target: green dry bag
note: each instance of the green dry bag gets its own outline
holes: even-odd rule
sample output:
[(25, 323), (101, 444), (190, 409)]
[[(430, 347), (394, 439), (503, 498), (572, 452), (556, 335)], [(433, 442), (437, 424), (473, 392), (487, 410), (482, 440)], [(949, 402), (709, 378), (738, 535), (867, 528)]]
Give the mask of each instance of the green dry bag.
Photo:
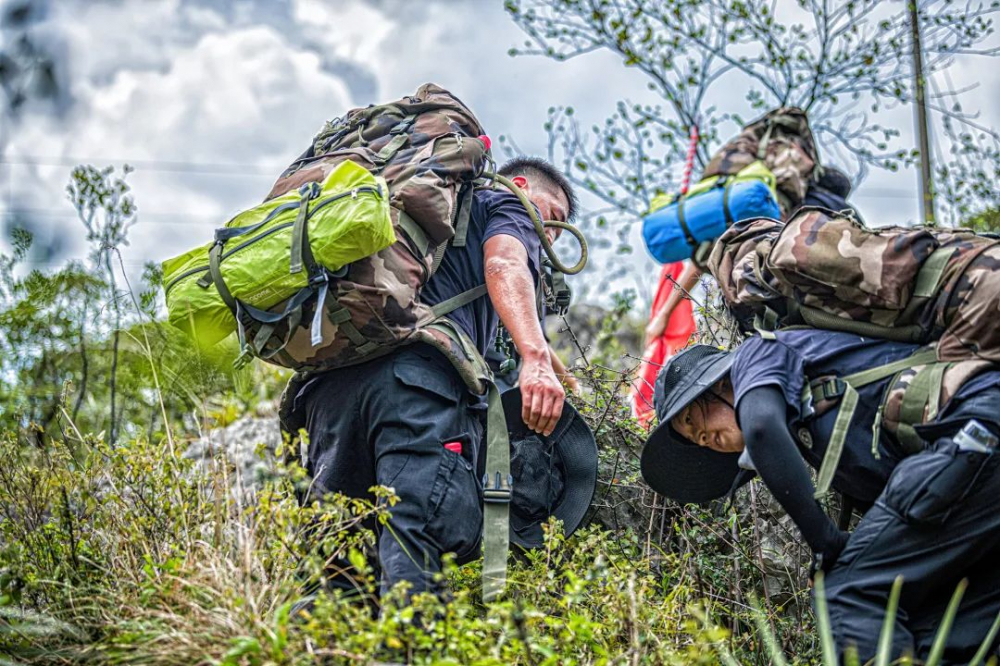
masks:
[(216, 262), (216, 275), (237, 303), (261, 310), (278, 311), (310, 284), (306, 263), (312, 262), (333, 273), (353, 262), (378, 252), (396, 241), (389, 212), (389, 191), (385, 180), (353, 162), (344, 160), (321, 184), (311, 183), (237, 215), (215, 234), (215, 241), (163, 262), (164, 284), (169, 321), (188, 333), (203, 346), (215, 344), (237, 330), (237, 321), (213, 277), (212, 262)]

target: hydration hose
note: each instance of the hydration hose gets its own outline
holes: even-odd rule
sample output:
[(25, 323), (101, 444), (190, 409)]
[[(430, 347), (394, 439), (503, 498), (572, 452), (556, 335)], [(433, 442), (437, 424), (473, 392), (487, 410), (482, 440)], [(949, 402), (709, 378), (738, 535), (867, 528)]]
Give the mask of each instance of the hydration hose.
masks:
[[(568, 275), (579, 274), (585, 267), (588, 260), (588, 247), (585, 237), (579, 229), (567, 222), (548, 220), (543, 223), (539, 218), (534, 206), (522, 190), (506, 177), (493, 173), (484, 173), (483, 177), (493, 180), (504, 186), (517, 196), (528, 213), (534, 225), (544, 251), (554, 269)], [(566, 267), (557, 257), (545, 232), (546, 227), (558, 228), (567, 231), (576, 238), (580, 245), (580, 258), (576, 264)]]

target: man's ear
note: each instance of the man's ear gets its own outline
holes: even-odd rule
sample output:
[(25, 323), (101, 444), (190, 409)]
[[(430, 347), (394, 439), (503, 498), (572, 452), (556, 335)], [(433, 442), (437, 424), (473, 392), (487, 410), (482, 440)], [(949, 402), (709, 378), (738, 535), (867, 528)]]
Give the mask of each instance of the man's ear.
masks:
[(515, 176), (510, 180), (519, 188), (524, 189), (528, 182), (526, 178), (522, 176)]

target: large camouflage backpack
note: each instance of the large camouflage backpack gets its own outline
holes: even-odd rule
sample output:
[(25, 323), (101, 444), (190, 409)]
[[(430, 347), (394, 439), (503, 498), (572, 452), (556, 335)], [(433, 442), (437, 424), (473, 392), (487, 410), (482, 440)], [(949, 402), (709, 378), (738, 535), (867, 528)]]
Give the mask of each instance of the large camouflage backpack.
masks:
[(320, 328), (276, 326), (266, 340), (258, 340), (266, 322), (248, 315), (241, 322), (251, 355), (267, 354), (278, 363), (305, 372), (347, 366), (385, 354), (405, 342), (425, 341), (441, 349), (461, 371), (463, 379), (482, 394), (487, 373), (455, 339), (463, 334), (445, 321), (435, 322), (442, 315), (485, 294), (485, 286), (433, 308), (421, 302), (420, 291), (439, 264), (447, 246), (464, 247), (474, 181), (483, 175), (489, 162), (488, 146), (478, 137), (485, 132), (471, 111), (453, 95), (433, 84), (425, 84), (414, 95), (388, 104), (355, 109), (326, 123), (303, 154), (282, 173), (266, 199), (271, 200), (311, 183), (321, 181), (345, 161), (352, 161), (381, 176), (388, 183), (390, 216), (397, 241), (375, 254), (350, 264), (339, 274), (328, 274), (321, 267), (304, 264), (318, 290), (313, 311), (326, 311), (318, 320)]
[(743, 328), (771, 338), (777, 330), (801, 325), (923, 345), (907, 358), (846, 376), (809, 378), (802, 396), (803, 415), (838, 409), (837, 420), (818, 475), (817, 496), (823, 496), (830, 487), (858, 399), (857, 388), (890, 378), (873, 432), (872, 451), (877, 451), (878, 439), (886, 432), (909, 454), (923, 449), (918, 427), (934, 419), (964, 382), (1000, 362), (1000, 327), (996, 326), (995, 313), (1000, 312), (1000, 240), (965, 230), (889, 227), (870, 230), (851, 216), (811, 206), (798, 211), (787, 223), (766, 219), (740, 221), (720, 237), (707, 263), (718, 282), (726, 304)]
[(955, 361), (975, 358), (1000, 361), (1000, 331), (991, 320), (991, 313), (1000, 312), (1000, 240), (966, 230), (892, 227), (869, 229), (851, 216), (816, 207), (805, 207), (785, 223), (767, 219), (747, 220), (736, 224), (720, 237), (706, 265), (719, 284), (726, 304), (745, 328), (772, 329), (792, 325), (803, 325), (919, 344), (937, 342), (939, 361)]
[(811, 180), (818, 176), (821, 168), (816, 141), (811, 131), (806, 113), (800, 109), (792, 107), (782, 107), (771, 111), (744, 127), (740, 134), (717, 151), (704, 171), (702, 177), (734, 175), (758, 160), (763, 161), (775, 177), (779, 205), (784, 218), (801, 205)]

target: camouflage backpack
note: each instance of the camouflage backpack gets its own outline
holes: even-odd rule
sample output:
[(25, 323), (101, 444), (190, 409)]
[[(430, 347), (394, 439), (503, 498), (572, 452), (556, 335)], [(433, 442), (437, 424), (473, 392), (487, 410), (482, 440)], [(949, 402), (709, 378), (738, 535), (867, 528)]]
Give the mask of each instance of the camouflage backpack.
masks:
[(820, 471), (817, 494), (825, 494), (832, 480), (858, 397), (856, 388), (891, 377), (873, 434), (873, 452), (882, 431), (891, 433), (905, 450), (912, 453), (923, 447), (914, 427), (933, 419), (962, 383), (1000, 360), (1000, 333), (991, 314), (1000, 311), (1000, 240), (968, 231), (891, 227), (870, 230), (852, 217), (819, 208), (802, 208), (786, 223), (764, 219), (740, 221), (719, 238), (707, 266), (718, 281), (727, 306), (745, 329), (754, 328), (767, 338), (777, 329), (800, 325), (924, 345), (911, 357), (849, 376), (814, 378), (803, 393), (804, 414), (813, 406), (821, 410), (839, 404), (837, 422)]
[(397, 241), (375, 254), (347, 265), (340, 273), (331, 274), (306, 262), (312, 283), (317, 286), (315, 300), (305, 305), (326, 314), (318, 319), (320, 330), (280, 323), (265, 337), (259, 332), (270, 323), (245, 315), (242, 321), (244, 351), (254, 356), (268, 356), (273, 362), (305, 372), (347, 366), (385, 354), (405, 342), (425, 341), (442, 350), (460, 371), (464, 380), (481, 394), (485, 389), (486, 372), (455, 338), (463, 334), (445, 321), (431, 323), (451, 310), (486, 294), (484, 286), (432, 308), (420, 301), (420, 291), (439, 264), (447, 246), (464, 247), (474, 181), (484, 174), (489, 160), (487, 144), (478, 138), (484, 130), (470, 110), (451, 93), (428, 83), (411, 96), (388, 104), (355, 109), (325, 124), (305, 152), (282, 173), (266, 198), (270, 200), (327, 177), (341, 162), (352, 161), (381, 176), (388, 183), (390, 216)]
[(740, 134), (717, 151), (704, 171), (702, 177), (734, 175), (757, 160), (762, 160), (775, 176), (778, 200), (784, 218), (799, 206), (806, 194), (810, 180), (819, 175), (820, 162), (816, 143), (805, 112), (795, 107), (782, 107), (769, 112), (759, 119), (745, 126)]

